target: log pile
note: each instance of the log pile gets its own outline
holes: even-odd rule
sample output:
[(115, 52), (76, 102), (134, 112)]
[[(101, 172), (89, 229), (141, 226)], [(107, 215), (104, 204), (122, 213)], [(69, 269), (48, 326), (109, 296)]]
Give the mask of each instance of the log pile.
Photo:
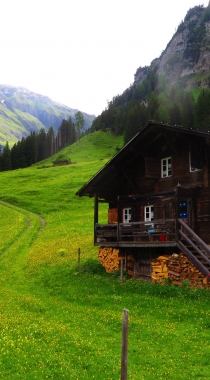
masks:
[[(151, 276), (152, 282), (164, 283), (167, 278), (175, 285), (183, 285), (185, 281), (187, 285), (194, 287), (210, 287), (210, 283), (207, 278), (202, 275), (202, 274), (183, 253), (178, 254), (160, 256), (156, 259), (152, 261), (152, 271)], [(123, 260), (123, 267), (125, 271), (126, 269), (128, 275), (133, 276), (134, 274), (134, 257), (131, 255), (126, 255), (124, 251), (114, 248), (100, 247), (98, 251), (98, 258), (101, 263), (105, 268), (106, 272), (110, 273), (115, 271), (120, 270), (121, 260)]]
[(196, 287), (210, 287), (210, 283), (208, 282), (207, 278), (202, 275), (202, 274), (191, 262), (183, 253), (178, 254), (180, 255), (172, 255), (171, 259), (168, 262), (168, 276), (172, 283), (178, 285), (183, 285), (184, 281), (188, 282), (189, 286)]
[(106, 272), (110, 273), (115, 271), (119, 269), (119, 249), (102, 247), (98, 249), (98, 257), (99, 261), (105, 268)]
[(123, 261), (123, 266), (129, 275), (133, 275), (134, 261), (133, 257), (130, 255), (126, 256), (125, 252), (121, 252), (120, 249), (104, 247), (100, 247), (98, 251), (98, 258), (100, 263), (104, 266), (107, 273), (110, 273), (120, 269), (121, 261), (122, 259)]
[(171, 256), (166, 255), (164, 256), (160, 256), (156, 259), (152, 261), (152, 271), (151, 276), (152, 282), (154, 282), (163, 283), (168, 277), (168, 270), (167, 263), (170, 257)]

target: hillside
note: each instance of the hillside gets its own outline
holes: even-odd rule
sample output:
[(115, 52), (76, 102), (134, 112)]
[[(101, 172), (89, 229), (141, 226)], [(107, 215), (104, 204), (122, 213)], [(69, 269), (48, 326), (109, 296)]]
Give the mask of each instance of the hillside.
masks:
[[(35, 93), (22, 87), (16, 87), (5, 85), (0, 85), (0, 145), (5, 145), (7, 140), (12, 145), (18, 140), (29, 135), (31, 131), (37, 132), (43, 127), (46, 131), (52, 126), (56, 133), (63, 119), (68, 120), (70, 117), (74, 123), (74, 116), (78, 110), (70, 108), (62, 104), (55, 102), (48, 97)], [(85, 122), (84, 126), (84, 130), (90, 127), (95, 116), (83, 113)]]
[[(171, 379), (169, 380), (208, 379), (210, 370), (209, 359), (209, 292), (202, 289), (192, 289), (186, 286), (181, 287), (153, 284), (124, 278), (121, 282), (118, 272), (108, 275), (97, 262), (97, 248), (93, 246), (93, 200), (86, 197), (79, 198), (75, 194), (78, 189), (96, 173), (122, 143), (122, 138), (99, 131), (81, 139), (81, 143), (76, 143), (59, 153), (70, 156), (74, 164), (63, 166), (52, 166), (53, 158), (30, 167), (1, 173), (0, 214), (0, 304), (1, 308), (0, 331), (0, 379), (18, 380), (71, 379), (88, 380), (92, 379), (109, 380), (120, 379), (120, 367), (122, 338), (122, 312), (125, 307), (129, 309), (129, 335), (128, 378), (134, 380)], [(107, 210), (104, 203), (99, 204), (101, 223), (101, 211), (107, 222)], [(78, 266), (78, 248), (81, 249), (80, 270)]]

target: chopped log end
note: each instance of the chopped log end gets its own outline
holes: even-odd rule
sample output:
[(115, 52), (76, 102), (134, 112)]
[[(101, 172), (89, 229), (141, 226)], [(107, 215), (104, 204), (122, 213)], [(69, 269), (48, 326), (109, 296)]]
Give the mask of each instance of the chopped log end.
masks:
[(172, 283), (180, 286), (181, 284), (182, 286), (185, 281), (187, 281), (189, 286), (196, 287), (209, 287), (210, 285), (206, 276), (205, 278), (202, 273), (198, 270), (188, 258), (181, 252), (180, 254), (175, 257), (171, 256), (173, 257), (169, 260), (167, 265), (169, 269), (169, 278), (172, 282)]
[(104, 266), (107, 273), (111, 273), (116, 271), (120, 269), (121, 264), (121, 260), (123, 260), (123, 264), (124, 270), (126, 270), (128, 274), (129, 275), (133, 275), (134, 261), (134, 259), (132, 255), (126, 255), (126, 253), (122, 250), (116, 248), (100, 247), (98, 250), (98, 259), (100, 263)]
[(184, 282), (188, 282), (188, 285), (194, 287), (210, 287), (210, 284), (207, 277), (205, 277), (182, 252), (179, 254), (173, 254), (170, 256), (160, 256), (156, 259), (152, 261), (152, 271), (151, 276), (152, 282), (162, 283), (168, 278), (172, 284), (180, 286), (184, 284)]

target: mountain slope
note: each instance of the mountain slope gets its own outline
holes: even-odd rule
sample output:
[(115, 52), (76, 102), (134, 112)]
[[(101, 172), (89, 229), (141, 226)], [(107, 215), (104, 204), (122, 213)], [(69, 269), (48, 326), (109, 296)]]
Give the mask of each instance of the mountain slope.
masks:
[[(0, 145), (4, 145), (8, 140), (10, 144), (14, 144), (18, 140), (29, 135), (31, 131), (37, 132), (42, 128), (47, 129), (53, 126), (54, 130), (57, 131), (63, 119), (68, 119), (71, 117), (74, 123), (74, 116), (78, 110), (70, 108), (62, 104), (53, 101), (47, 97), (33, 92), (22, 87), (16, 87), (5, 85), (0, 85)], [(90, 127), (95, 116), (83, 113), (85, 122), (84, 126), (84, 130)]]
[(150, 68), (155, 68), (158, 75), (164, 75), (170, 85), (177, 83), (181, 84), (183, 88), (202, 88), (209, 87), (210, 81), (210, 5), (205, 8), (199, 5), (189, 10), (184, 19), (178, 27), (176, 32), (159, 58), (153, 60), (150, 67), (138, 68), (135, 77), (135, 84), (141, 83), (147, 75)]

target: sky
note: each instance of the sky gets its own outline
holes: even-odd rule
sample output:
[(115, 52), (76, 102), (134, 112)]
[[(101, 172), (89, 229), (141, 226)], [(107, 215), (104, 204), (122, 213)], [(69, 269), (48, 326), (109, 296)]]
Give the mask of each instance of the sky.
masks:
[(157, 0), (15, 0), (2, 0), (0, 16), (0, 84), (5, 84), (24, 87), (30, 90), (49, 97), (53, 100), (78, 110), (97, 116), (104, 110), (113, 97), (120, 94), (133, 83), (137, 68), (150, 65), (151, 61), (159, 56), (170, 40), (189, 9), (199, 4), (208, 5), (209, 0), (185, 0), (179, 1)]

